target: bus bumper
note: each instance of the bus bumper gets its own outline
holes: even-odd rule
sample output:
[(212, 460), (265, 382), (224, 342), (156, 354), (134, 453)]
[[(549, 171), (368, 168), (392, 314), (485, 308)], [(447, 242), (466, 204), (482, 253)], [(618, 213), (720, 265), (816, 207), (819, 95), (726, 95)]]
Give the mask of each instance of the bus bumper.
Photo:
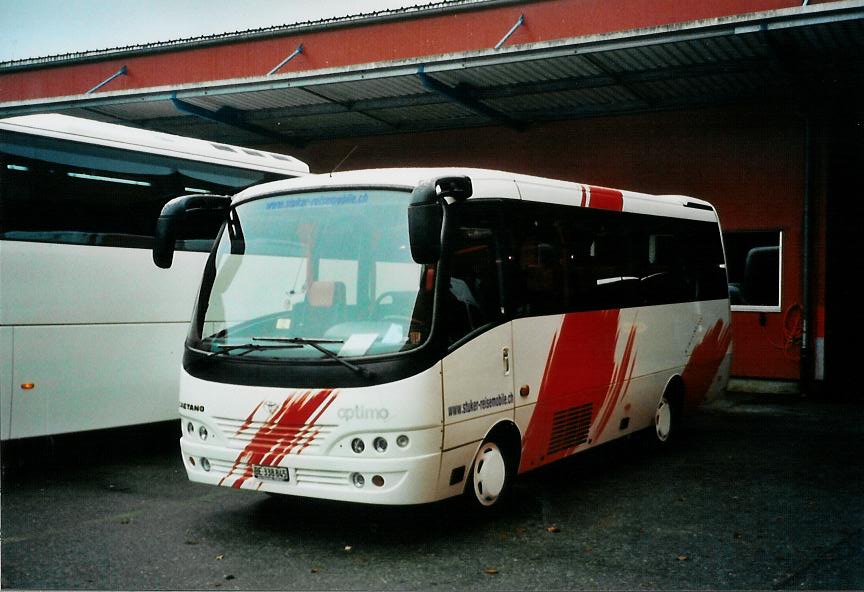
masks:
[(188, 438), (181, 438), (181, 448), (184, 465), (190, 480), (199, 483), (280, 494), (364, 503), (388, 505), (418, 504), (435, 501), (449, 495), (437, 488), (441, 466), (441, 453), (439, 449), (429, 453), (395, 458), (368, 458), (295, 454), (286, 455), (273, 465), (287, 469), (286, 480), (281, 474), (276, 478), (258, 478), (253, 473), (253, 467), (247, 463), (237, 449), (200, 443)]

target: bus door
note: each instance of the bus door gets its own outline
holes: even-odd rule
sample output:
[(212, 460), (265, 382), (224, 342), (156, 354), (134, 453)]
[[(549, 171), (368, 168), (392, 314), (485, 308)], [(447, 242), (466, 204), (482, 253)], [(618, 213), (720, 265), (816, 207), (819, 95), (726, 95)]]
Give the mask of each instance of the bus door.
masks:
[(505, 257), (502, 251), (500, 209), (499, 202), (473, 202), (469, 201), (448, 206), (443, 260), (447, 285), (438, 308), (439, 328), (445, 332), (449, 349), (443, 360), (444, 433), (444, 451), (479, 442), (493, 425), (502, 419), (512, 420), (514, 402), (513, 379), (514, 362), (511, 326), (504, 307), (502, 270)]

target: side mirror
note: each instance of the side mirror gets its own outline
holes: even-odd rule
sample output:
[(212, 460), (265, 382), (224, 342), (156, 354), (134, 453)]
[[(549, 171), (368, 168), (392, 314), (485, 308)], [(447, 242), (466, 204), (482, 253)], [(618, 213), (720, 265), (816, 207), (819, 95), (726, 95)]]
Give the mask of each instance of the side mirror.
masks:
[(422, 205), (411, 205), (408, 209), (408, 219), (411, 254), (414, 261), (421, 264), (430, 264), (436, 262), (440, 258), (441, 248), (441, 235), (443, 220), (443, 207), (437, 203)]
[(473, 189), (470, 177), (444, 177), (420, 183), (413, 191), (408, 212), (409, 232), (411, 252), (414, 261), (421, 264), (434, 263), (440, 258), (444, 200), (449, 197), (455, 201), (465, 200), (472, 195)]
[(221, 212), (226, 216), (231, 204), (231, 197), (207, 194), (194, 194), (177, 197), (166, 203), (161, 212), (156, 224), (152, 255), (154, 264), (161, 268), (166, 269), (171, 267), (173, 260), (177, 231), (183, 224), (187, 215), (199, 212)]

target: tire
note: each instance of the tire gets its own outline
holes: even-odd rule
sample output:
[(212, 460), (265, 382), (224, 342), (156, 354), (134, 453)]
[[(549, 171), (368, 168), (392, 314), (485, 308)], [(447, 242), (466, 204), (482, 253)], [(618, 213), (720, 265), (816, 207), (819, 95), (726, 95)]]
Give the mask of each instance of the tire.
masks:
[(676, 439), (677, 432), (679, 428), (680, 418), (680, 409), (677, 404), (670, 399), (667, 393), (664, 393), (659, 402), (655, 410), (653, 426), (653, 439), (656, 444), (662, 446), (667, 446)]
[(490, 439), (484, 442), (479, 448), (474, 458), (466, 485), (465, 494), (470, 506), (486, 510), (490, 510), (502, 506), (502, 500), (506, 499), (514, 473), (513, 464), (502, 447), (494, 440)]

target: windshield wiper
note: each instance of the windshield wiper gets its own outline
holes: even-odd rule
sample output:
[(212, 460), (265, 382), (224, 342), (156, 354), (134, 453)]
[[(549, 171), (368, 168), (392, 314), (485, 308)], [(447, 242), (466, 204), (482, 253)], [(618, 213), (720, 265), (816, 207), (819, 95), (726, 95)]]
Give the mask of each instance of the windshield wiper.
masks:
[(321, 346), (321, 344), (342, 344), (345, 340), (317, 338), (310, 338), (294, 337), (290, 338), (274, 337), (254, 337), (252, 341), (267, 341), (278, 342), (292, 345), (296, 347), (300, 347), (307, 345), (312, 347), (331, 359), (339, 363), (366, 378), (370, 378), (373, 373), (367, 369), (356, 365), (342, 358), (335, 353)]
[(222, 345), (217, 345), (218, 350), (207, 353), (207, 357), (212, 357), (218, 355), (225, 354), (231, 351), (239, 349), (247, 349), (238, 355), (244, 355), (252, 351), (256, 351), (272, 349), (295, 349), (303, 346), (301, 344), (291, 345), (293, 344), (277, 345), (265, 345), (253, 343), (242, 343), (244, 344)]

